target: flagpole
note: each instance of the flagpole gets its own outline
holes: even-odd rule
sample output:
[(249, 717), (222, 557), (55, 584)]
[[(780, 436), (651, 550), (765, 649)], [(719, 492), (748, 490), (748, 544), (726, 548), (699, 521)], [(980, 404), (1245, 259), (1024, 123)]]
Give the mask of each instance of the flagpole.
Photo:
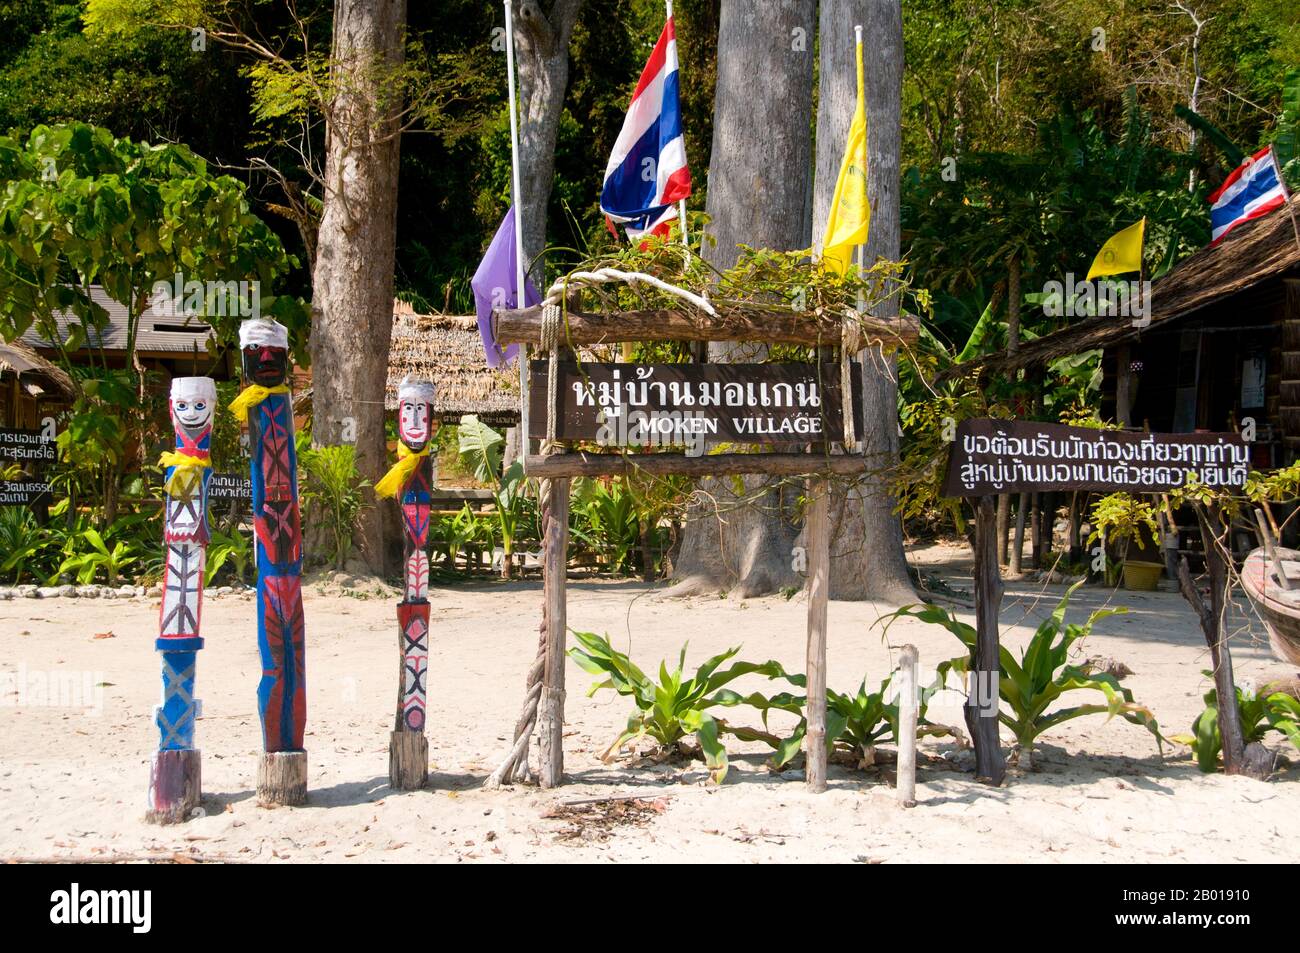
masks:
[[(504, 0), (508, 81), (509, 112), (512, 154), (512, 186), (516, 267), (515, 308), (523, 308), (525, 299), (525, 279), (522, 218), (522, 199), (520, 178), (519, 141), (516, 96), (513, 31), (512, 0)], [(519, 352), (519, 374), (521, 393), (521, 432), (520, 444), (522, 456), (527, 457), (529, 450), (529, 410), (527, 370), (528, 360), (528, 344), (522, 343)]]
[(1300, 248), (1300, 227), (1297, 223), (1295, 211), (1291, 201), (1291, 195), (1287, 187), (1283, 173), (1282, 165), (1276, 155), (1274, 146), (1270, 144), (1270, 151), (1284, 198), (1284, 202), (1288, 211), (1293, 226), (1297, 247)]
[[(686, 199), (682, 198), (678, 203), (679, 224), (682, 243), (687, 250), (687, 256), (689, 259), (690, 251), (686, 213), (687, 212)], [(666, 20), (673, 20), (673, 0), (666, 0)], [(681, 73), (680, 49), (677, 45), (674, 36), (674, 43), (678, 56), (679, 89)]]
[[(861, 283), (865, 269), (865, 243), (859, 243), (856, 250), (857, 275)], [(862, 148), (861, 164), (864, 181), (864, 201), (869, 201), (866, 182), (867, 174), (867, 138), (864, 134)], [(858, 23), (854, 28), (855, 34), (854, 60), (855, 66), (855, 90), (856, 88), (857, 72), (856, 68), (858, 51), (862, 43), (863, 27)], [(849, 435), (854, 439), (854, 445), (845, 447), (846, 452), (855, 452), (862, 441), (858, 434), (859, 421), (855, 419), (853, 430)], [(849, 411), (851, 416), (852, 402), (849, 396), (846, 380), (842, 381), (845, 409)], [(858, 312), (860, 320), (865, 309), (864, 290), (859, 286), (858, 295)], [(842, 355), (843, 363), (850, 365), (855, 354)], [(865, 88), (861, 92), (865, 100)], [(864, 100), (863, 105), (864, 112), (866, 107)]]

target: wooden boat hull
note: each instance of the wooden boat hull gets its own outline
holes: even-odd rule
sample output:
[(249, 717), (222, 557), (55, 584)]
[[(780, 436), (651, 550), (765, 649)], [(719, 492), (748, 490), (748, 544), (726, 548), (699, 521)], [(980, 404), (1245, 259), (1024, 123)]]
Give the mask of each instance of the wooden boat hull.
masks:
[[(1240, 571), (1243, 588), (1265, 624), (1274, 655), (1280, 660), (1300, 666), (1300, 574), (1294, 571), (1287, 572), (1287, 578), (1293, 588), (1286, 589), (1278, 582), (1277, 572), (1281, 570), (1269, 560), (1263, 548), (1252, 551), (1247, 557)], [(1300, 551), (1278, 548), (1276, 552), (1278, 562), (1290, 569), (1287, 564), (1294, 562), (1300, 568)]]

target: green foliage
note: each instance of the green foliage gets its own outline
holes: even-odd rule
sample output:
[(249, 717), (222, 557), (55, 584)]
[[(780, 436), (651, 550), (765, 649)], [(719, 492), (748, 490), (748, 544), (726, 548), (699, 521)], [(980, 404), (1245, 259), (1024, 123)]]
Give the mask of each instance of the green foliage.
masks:
[(307, 477), (302, 495), (304, 513), (311, 526), (323, 531), (329, 546), (329, 563), (338, 570), (343, 567), (351, 551), (357, 517), (363, 506), (361, 490), (370, 485), (357, 472), (355, 447), (347, 445), (303, 449), (298, 457)]
[(575, 483), (571, 499), (571, 532), (578, 541), (595, 550), (603, 557), (610, 571), (621, 572), (626, 568), (633, 550), (640, 541), (640, 521), (634, 496), (621, 479), (603, 479), (579, 478)]
[[(1234, 685), (1237, 708), (1245, 744), (1263, 741), (1268, 732), (1274, 731), (1281, 734), (1300, 750), (1300, 701), (1287, 693), (1277, 692), (1263, 697)], [(1217, 771), (1221, 762), (1222, 740), (1219, 724), (1219, 705), (1216, 688), (1212, 688), (1204, 694), (1205, 709), (1194, 719), (1191, 735), (1174, 736), (1172, 740), (1189, 744), (1192, 748), (1201, 771), (1212, 774)], [(1213, 680), (1213, 672), (1206, 670), (1201, 673), (1207, 678)]]
[(522, 461), (517, 460), (502, 473), (503, 436), (490, 428), (474, 415), (465, 415), (458, 429), (458, 442), (460, 459), (468, 472), (480, 483), (488, 485), (493, 494), (498, 524), (505, 556), (505, 573), (509, 572), (518, 522), (524, 509), (527, 482), (524, 478)]
[[(1031, 752), (1037, 736), (1059, 724), (1085, 715), (1105, 713), (1108, 720), (1118, 715), (1130, 722), (1148, 728), (1160, 746), (1162, 739), (1155, 717), (1148, 708), (1135, 702), (1131, 692), (1110, 675), (1087, 673), (1068, 661), (1072, 644), (1088, 636), (1097, 620), (1128, 611), (1124, 608), (1095, 610), (1083, 625), (1064, 623), (1069, 599), (1082, 583), (1076, 583), (1065, 593), (1050, 617), (1040, 624), (1018, 661), (1007, 647), (1000, 647), (998, 691), (1004, 710), (999, 710), (998, 720), (1013, 733), (1024, 757)], [(920, 609), (905, 607), (890, 615), (890, 623), (905, 616), (945, 628), (961, 641), (970, 653), (944, 662), (936, 669), (941, 683), (950, 670), (967, 676), (973, 670), (976, 641), (976, 628), (957, 619), (952, 613), (931, 604)], [(1086, 691), (1103, 695), (1104, 703), (1083, 704), (1048, 710), (1065, 692)]]
[[(276, 236), (249, 209), (243, 185), (231, 177), (210, 175), (205, 162), (180, 145), (153, 146), (115, 138), (106, 130), (77, 122), (64, 125), (36, 127), (27, 138), (0, 137), (0, 177), (8, 182), (0, 197), (0, 336), (11, 341), (32, 326), (62, 351), (72, 351), (106, 326), (107, 314), (87, 293), (93, 282), (128, 310), (127, 349), (133, 349), (140, 314), (156, 282), (170, 282), (179, 271), (189, 280), (258, 280), (268, 288), (291, 264)], [(261, 311), (298, 330), (306, 326), (309, 314), (301, 301), (263, 295)], [(236, 340), (239, 315), (208, 315), (220, 341)], [(55, 322), (54, 313), (65, 310), (76, 316), (65, 337)], [(307, 358), (299, 347), (300, 364)]]
[(252, 534), (243, 533), (237, 525), (228, 532), (213, 530), (206, 552), (205, 575), (205, 585), (210, 586), (224, 567), (229, 563), (236, 581), (243, 585), (246, 581), (247, 571), (253, 562), (254, 551)]
[(139, 552), (127, 542), (119, 540), (109, 549), (108, 544), (97, 530), (88, 527), (80, 535), (81, 540), (90, 544), (90, 549), (79, 549), (68, 553), (49, 582), (54, 585), (58, 577), (66, 573), (73, 573), (80, 584), (85, 585), (92, 583), (99, 572), (103, 570), (108, 585), (115, 585), (122, 570), (138, 560)]
[(612, 648), (607, 640), (592, 633), (573, 632), (578, 645), (568, 651), (569, 656), (586, 671), (603, 679), (591, 685), (588, 696), (606, 688), (633, 699), (637, 710), (630, 716), (626, 727), (601, 758), (607, 760), (625, 746), (648, 736), (664, 748), (678, 748), (689, 734), (696, 738), (713, 781), (721, 785), (729, 769), (727, 754), (719, 736), (726, 731), (738, 732), (710, 713), (711, 708), (741, 704), (745, 699), (724, 686), (745, 674), (761, 674), (773, 679), (785, 673), (775, 660), (762, 663), (736, 662), (726, 669), (720, 667), (739, 653), (739, 645), (705, 661), (691, 678), (683, 678), (686, 648), (682, 648), (676, 669), (670, 673), (661, 661), (658, 683), (645, 674), (626, 655)]
[(1143, 530), (1154, 536), (1157, 532), (1156, 510), (1152, 503), (1122, 491), (1118, 491), (1098, 498), (1092, 509), (1092, 523), (1094, 528), (1089, 540), (1090, 544), (1101, 539), (1118, 548), (1122, 558), (1126, 558), (1130, 544), (1136, 541), (1139, 549), (1145, 548)]
[(21, 580), (29, 562), (33, 563), (33, 575), (41, 575), (41, 554), (47, 549), (48, 539), (32, 511), (24, 507), (0, 507), (0, 575), (12, 573), (13, 582), (16, 586)]

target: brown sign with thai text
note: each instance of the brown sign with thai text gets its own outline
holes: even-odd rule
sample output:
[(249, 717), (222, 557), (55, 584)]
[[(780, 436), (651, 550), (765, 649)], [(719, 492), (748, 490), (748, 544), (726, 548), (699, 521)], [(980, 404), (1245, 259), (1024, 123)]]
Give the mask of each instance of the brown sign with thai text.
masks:
[(1248, 447), (1238, 433), (1200, 433), (1160, 434), (1105, 430), (1029, 421), (974, 419), (959, 423), (949, 460), (943, 495), (951, 497), (971, 497), (1013, 492), (1072, 490), (1142, 493), (1163, 492), (1184, 486), (1192, 473), (1198, 483), (1217, 488), (1242, 488), (1249, 470)]
[[(699, 441), (757, 444), (800, 444), (843, 441), (840, 391), (841, 369), (838, 363), (806, 364), (615, 364), (562, 362), (557, 365), (556, 440), (593, 442), (609, 446), (669, 445)], [(533, 361), (529, 391), (530, 437), (544, 439), (547, 428), (548, 361)], [(861, 368), (854, 364), (852, 379), (854, 406), (861, 408)]]

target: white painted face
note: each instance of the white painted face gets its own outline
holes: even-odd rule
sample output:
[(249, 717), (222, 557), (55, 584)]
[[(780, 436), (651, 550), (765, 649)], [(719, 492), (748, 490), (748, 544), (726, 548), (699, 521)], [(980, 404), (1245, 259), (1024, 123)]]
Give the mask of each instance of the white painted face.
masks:
[(216, 404), (215, 383), (209, 378), (175, 378), (172, 383), (170, 402), (172, 414), (175, 422), (190, 430), (200, 429), (210, 424), (213, 417)]
[(429, 438), (430, 407), (427, 401), (415, 399), (404, 399), (400, 401), (398, 423), (399, 435), (403, 443), (415, 450), (422, 449)]
[(213, 414), (213, 404), (204, 397), (190, 399), (185, 398), (172, 400), (172, 412), (177, 421), (189, 429), (197, 429), (209, 423)]

